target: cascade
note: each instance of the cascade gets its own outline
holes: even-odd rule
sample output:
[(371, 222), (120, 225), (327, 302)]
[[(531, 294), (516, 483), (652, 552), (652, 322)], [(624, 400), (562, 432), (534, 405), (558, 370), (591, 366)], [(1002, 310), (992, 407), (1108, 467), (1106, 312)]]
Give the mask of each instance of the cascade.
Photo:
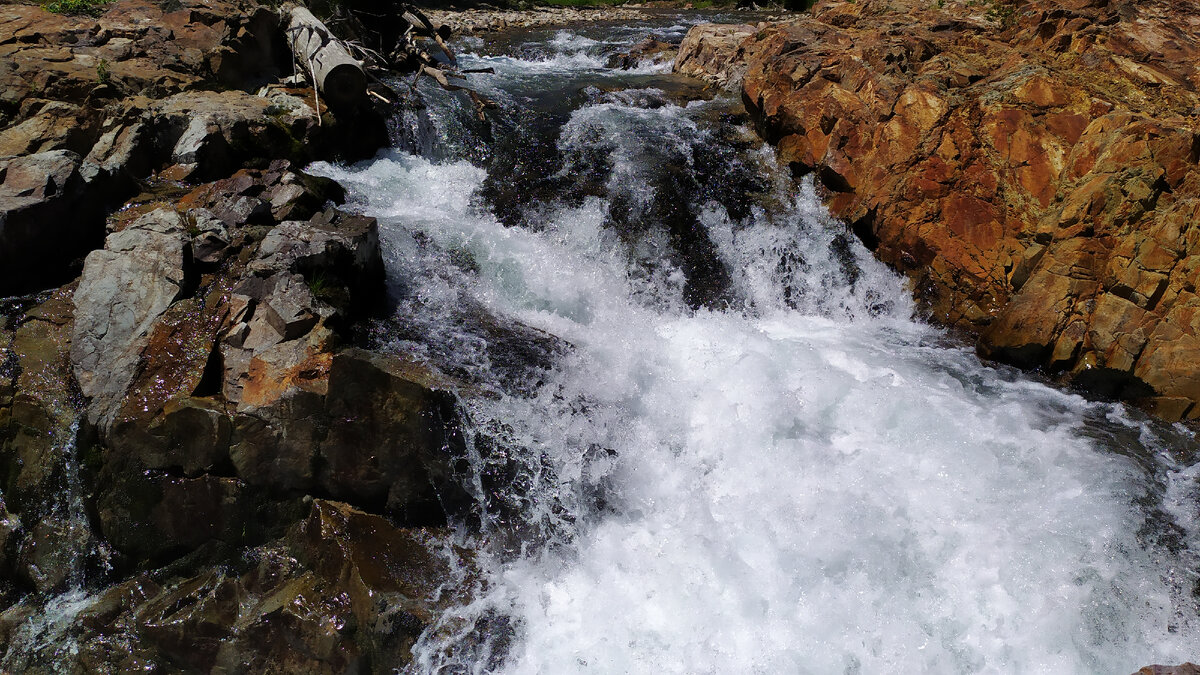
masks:
[(466, 42), (459, 47), (466, 68), (495, 68), (471, 83), (502, 106), (486, 125), (461, 98), (421, 86), (424, 108), (397, 117), (394, 148), (361, 165), (312, 167), (346, 185), (356, 208), (379, 219), (395, 309), (371, 339), (424, 360), (479, 392), (462, 400), (472, 426), (472, 478), (481, 524), (458, 528), (485, 573), (468, 604), (444, 617), (417, 645), (414, 673), (1130, 672), (1143, 665), (1197, 658), (1200, 465), (1183, 459), (1197, 446), (1187, 430), (1154, 422), (1122, 405), (1089, 401), (1008, 368), (983, 364), (956, 338), (919, 320), (905, 284), (827, 215), (811, 182), (794, 181), (752, 136), (729, 98), (702, 99), (661, 65), (609, 70), (606, 58), (651, 33), (678, 39), (685, 24), (529, 32), (506, 43)]

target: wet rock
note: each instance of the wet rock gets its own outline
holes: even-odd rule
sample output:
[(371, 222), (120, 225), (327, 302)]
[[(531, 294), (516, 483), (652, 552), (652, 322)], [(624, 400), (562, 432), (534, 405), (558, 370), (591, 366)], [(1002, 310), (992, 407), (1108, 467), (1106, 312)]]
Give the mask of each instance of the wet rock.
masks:
[(271, 520), (261, 500), (238, 479), (205, 474), (192, 478), (176, 477), (153, 471), (138, 471), (137, 463), (113, 461), (106, 464), (99, 475), (96, 507), (103, 537), (118, 551), (137, 560), (165, 562), (212, 542), (219, 542), (235, 546), (262, 540)]
[(1134, 675), (1200, 675), (1200, 667), (1190, 662), (1175, 666), (1153, 665), (1139, 669)]
[(412, 646), (436, 615), (436, 610), (462, 598), (465, 588), (454, 580), (469, 564), (460, 551), (450, 551), (434, 532), (396, 528), (386, 519), (334, 501), (314, 500), (309, 516), (292, 536), (292, 548), (321, 578), (341, 580), (340, 589), (348, 597), (359, 631), (356, 641), (360, 649), (378, 662), (405, 663), (411, 656)]
[(92, 534), (84, 525), (60, 514), (54, 514), (32, 524), (27, 537), (22, 540), (16, 564), (17, 573), (34, 590), (43, 593), (65, 590), (68, 581), (80, 581), (84, 562), (83, 558), (93, 543)]
[(73, 425), (78, 417), (81, 402), (73, 394), (73, 380), (67, 355), (72, 324), (71, 287), (60, 290), (23, 314), (10, 344), (16, 370), (11, 386), (13, 391), (9, 404), (0, 408), (0, 481), (10, 509), (17, 513), (28, 512), (33, 518), (44, 514), (61, 487), (60, 480), (64, 454), (74, 441)]
[(321, 447), (317, 478), (324, 491), (337, 498), (388, 510), (408, 523), (442, 523), (447, 514), (462, 515), (469, 509), (470, 499), (455, 477), (464, 447), (453, 396), (439, 386), (439, 382), (429, 371), (410, 363), (356, 349), (348, 349), (336, 355), (331, 365), (326, 407), (330, 425)]
[(301, 494), (313, 491), (317, 451), (327, 426), (323, 396), (292, 384), (268, 404), (236, 415), (233, 420), (233, 431), (230, 457), (237, 474), (250, 484), (269, 490), (276, 494)]
[(190, 476), (217, 471), (228, 465), (232, 430), (232, 423), (222, 404), (217, 400), (195, 397), (183, 397), (170, 400), (160, 414), (144, 427), (140, 424), (121, 425), (108, 436), (107, 443), (110, 450), (135, 457), (147, 469), (168, 470)]
[(13, 590), (11, 581), (13, 572), (16, 566), (16, 559), (19, 543), (23, 535), (20, 519), (8, 511), (2, 495), (0, 495), (0, 608), (7, 607), (9, 596)]
[(821, 2), (806, 17), (754, 27), (695, 27), (683, 43), (675, 69), (740, 84), (744, 102), (761, 134), (797, 174), (811, 174), (825, 189), (829, 205), (879, 257), (911, 277), (919, 301), (931, 318), (978, 333), (981, 355), (1047, 371), (1097, 395), (1133, 399), (1168, 419), (1192, 416), (1200, 384), (1188, 366), (1200, 346), (1191, 318), (1195, 304), (1187, 260), (1193, 258), (1200, 177), (1196, 162), (1200, 41), (1188, 37), (1169, 41), (1172, 58), (1163, 57), (1163, 35), (1190, 35), (1190, 14), (1162, 1), (1149, 6), (1122, 1), (1067, 8), (1050, 1), (1025, 3), (1008, 15), (958, 4)]
[(72, 335), (71, 358), (81, 391), (89, 400), (89, 419), (106, 427), (110, 425), (135, 375), (141, 353), (148, 341), (155, 322), (173, 303), (187, 292), (186, 265), (190, 265), (190, 252), (185, 235), (186, 225), (180, 214), (170, 209), (159, 209), (140, 218), (125, 229), (109, 236), (104, 249), (89, 254), (74, 297), (76, 318)]
[[(141, 573), (94, 596), (80, 609), (72, 629), (74, 648), (58, 655), (57, 663), (108, 672), (140, 664), (188, 671), (345, 673), (378, 666), (403, 667), (411, 660), (411, 646), (440, 610), (463, 600), (472, 567), (463, 553), (448, 546), (443, 532), (398, 528), (386, 519), (334, 501), (314, 500), (286, 535), (250, 550), (233, 563), (213, 563), (223, 555), (217, 546), (171, 566), (174, 572)], [(0, 615), (0, 638), (6, 627), (19, 624), (31, 612), (11, 611), (11, 621)]]
[(607, 67), (628, 70), (638, 67), (674, 61), (678, 46), (652, 37), (648, 37), (632, 47), (626, 52), (611, 56), (607, 63)]

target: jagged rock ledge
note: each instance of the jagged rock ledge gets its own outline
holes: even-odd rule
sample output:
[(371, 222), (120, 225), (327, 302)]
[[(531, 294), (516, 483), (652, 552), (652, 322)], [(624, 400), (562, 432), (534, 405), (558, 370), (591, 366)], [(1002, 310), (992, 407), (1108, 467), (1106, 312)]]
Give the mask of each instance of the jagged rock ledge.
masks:
[(469, 520), (474, 506), (459, 481), (464, 445), (455, 382), (419, 364), (352, 346), (353, 326), (385, 307), (385, 283), (376, 222), (339, 209), (341, 187), (297, 168), (311, 160), (366, 158), (388, 141), (383, 109), (318, 107), (311, 89), (286, 83), (292, 65), (275, 12), (248, 0), (117, 1), (100, 17), (62, 17), (31, 5), (0, 5), (0, 124), (0, 639), (0, 670), (18, 672), (111, 672), (132, 670), (338, 673), (404, 665), (419, 634), (469, 586), (470, 554), (449, 544), (447, 519)]
[(1200, 227), (1200, 6), (1195, 1), (1053, 0), (978, 2), (897, 0), (823, 1), (808, 16), (752, 26), (699, 26), (692, 29), (681, 48), (675, 68), (739, 91), (759, 130), (797, 174), (812, 173), (827, 190), (828, 204), (879, 257), (907, 275), (921, 304), (934, 320), (976, 333), (982, 356), (1040, 370), (1098, 396), (1129, 399), (1167, 420), (1200, 419), (1200, 299), (1196, 288)]

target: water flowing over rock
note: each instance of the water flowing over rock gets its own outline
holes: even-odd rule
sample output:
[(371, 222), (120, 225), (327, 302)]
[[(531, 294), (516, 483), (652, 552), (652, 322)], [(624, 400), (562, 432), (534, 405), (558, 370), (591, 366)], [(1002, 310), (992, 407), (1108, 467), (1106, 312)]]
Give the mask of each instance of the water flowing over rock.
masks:
[(1200, 148), (1197, 13), (1193, 3), (1064, 2), (966, 3), (820, 2), (810, 15), (753, 29), (696, 27), (685, 41), (675, 67), (720, 81), (737, 82), (759, 129), (797, 173), (813, 172), (828, 190), (828, 203), (882, 259), (907, 274), (932, 319), (979, 333), (979, 351), (986, 356), (1058, 375), (1096, 394), (1137, 400), (1167, 420), (1192, 417), (1200, 392), (1192, 363), (1200, 341), (1190, 319), (1196, 305), (1190, 273), (1200, 180), (1196, 148)]
[[(57, 209), (100, 202), (73, 257), (44, 278), (30, 261), (26, 296), (0, 297), (0, 670), (7, 672), (455, 672), (942, 672), (1011, 671), (1117, 672), (1188, 659), (1199, 625), (1191, 573), (1199, 554), (1195, 439), (1116, 404), (1098, 404), (980, 362), (947, 333), (914, 320), (908, 289), (820, 205), (812, 178), (795, 181), (756, 137), (738, 100), (668, 71), (664, 61), (697, 15), (662, 13), (648, 26), (594, 25), (442, 45), (473, 78), (476, 98), (421, 80), (372, 89), (406, 99), (389, 124), (396, 146), (356, 165), (304, 161), (369, 155), (383, 138), (379, 105), (318, 115), (307, 91), (280, 80), (278, 18), (255, 3), (117, 0), (99, 17), (56, 17), (38, 8), (0, 9), (0, 21), (16, 17), (15, 72), (34, 82), (34, 50), (53, 46), (63, 61), (47, 61), (49, 97), (0, 108), (0, 146), (86, 186), (68, 201), (29, 171), (7, 175)], [(766, 33), (737, 26), (702, 61), (723, 63), (727, 85), (753, 76), (739, 67), (741, 43)], [(98, 85), (82, 85), (91, 62)]]

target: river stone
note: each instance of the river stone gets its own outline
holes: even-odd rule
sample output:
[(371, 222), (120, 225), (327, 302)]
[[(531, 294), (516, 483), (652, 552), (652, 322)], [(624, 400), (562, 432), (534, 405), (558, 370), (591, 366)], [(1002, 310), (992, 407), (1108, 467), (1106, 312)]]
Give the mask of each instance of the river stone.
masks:
[(134, 377), (142, 351), (155, 322), (184, 291), (186, 266), (189, 252), (184, 234), (186, 225), (179, 213), (164, 207), (143, 216), (126, 228), (108, 237), (105, 248), (88, 255), (75, 297), (76, 319), (72, 336), (71, 355), (74, 371), (82, 393), (90, 399), (89, 418), (94, 422), (109, 423)]

